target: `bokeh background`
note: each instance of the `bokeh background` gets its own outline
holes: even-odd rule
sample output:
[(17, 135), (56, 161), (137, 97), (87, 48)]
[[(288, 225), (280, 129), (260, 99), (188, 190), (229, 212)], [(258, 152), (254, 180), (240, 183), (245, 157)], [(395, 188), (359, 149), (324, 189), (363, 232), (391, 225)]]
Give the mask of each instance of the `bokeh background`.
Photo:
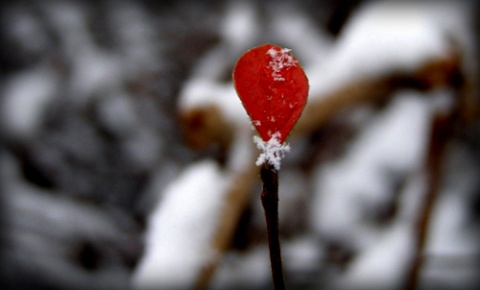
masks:
[(304, 113), (287, 141), (293, 149), (283, 161), (280, 173), (280, 230), (286, 282), (289, 289), (475, 289), (480, 283), (480, 106), (478, 70), (478, 4), (474, 1), (201, 1), (46, 1), (6, 1), (0, 4), (0, 33), (1, 203), (0, 269), (1, 289), (272, 289), (264, 219), (259, 197), (261, 186), (255, 161), (259, 153), (251, 138), (255, 133), (232, 86), (231, 73), (237, 58), (248, 49), (266, 42), (289, 48), (305, 69), (310, 82), (310, 95)]

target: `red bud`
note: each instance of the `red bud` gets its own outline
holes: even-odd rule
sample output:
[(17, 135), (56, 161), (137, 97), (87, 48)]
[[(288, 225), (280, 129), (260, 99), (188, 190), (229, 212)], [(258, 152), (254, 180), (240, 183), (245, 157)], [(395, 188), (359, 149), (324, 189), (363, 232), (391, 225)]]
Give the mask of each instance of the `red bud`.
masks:
[(301, 114), (307, 99), (309, 86), (307, 77), (297, 60), (290, 54), (289, 50), (269, 43), (261, 46), (250, 49), (239, 58), (233, 72), (233, 78), (236, 91), (253, 123), (263, 140), (268, 142), (275, 133), (280, 143), (284, 141)]

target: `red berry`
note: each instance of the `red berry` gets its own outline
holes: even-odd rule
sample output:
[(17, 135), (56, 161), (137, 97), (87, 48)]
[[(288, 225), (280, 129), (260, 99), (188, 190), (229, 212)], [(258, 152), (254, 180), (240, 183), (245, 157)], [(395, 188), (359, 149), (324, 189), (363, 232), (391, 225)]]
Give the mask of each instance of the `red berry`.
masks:
[(299, 117), (306, 103), (309, 87), (307, 78), (302, 68), (296, 59), (290, 54), (289, 50), (269, 43), (261, 46), (250, 49), (239, 58), (233, 72), (233, 78), (236, 91), (253, 123), (263, 140), (268, 142), (274, 134), (279, 134), (278, 140), (281, 144), (286, 138)]

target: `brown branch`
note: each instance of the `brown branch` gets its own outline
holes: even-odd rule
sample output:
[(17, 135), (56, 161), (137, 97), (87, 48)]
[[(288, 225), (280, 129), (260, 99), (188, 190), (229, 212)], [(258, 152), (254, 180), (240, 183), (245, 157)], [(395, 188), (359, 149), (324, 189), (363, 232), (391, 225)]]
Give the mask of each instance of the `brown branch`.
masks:
[(392, 96), (395, 91), (406, 89), (414, 89), (423, 91), (427, 91), (442, 86), (449, 86), (453, 80), (459, 73), (460, 59), (457, 54), (452, 54), (450, 57), (434, 59), (421, 65), (416, 71), (408, 73), (398, 73), (394, 72), (376, 77), (365, 78), (350, 82), (326, 95), (321, 97), (315, 96), (309, 100), (298, 122), (292, 132), (292, 134), (307, 134), (316, 130), (324, 125), (340, 112), (348, 108), (353, 108), (363, 104), (386, 100)]
[(239, 172), (234, 172), (235, 175), (228, 189), (227, 198), (221, 216), (219, 216), (219, 223), (215, 232), (212, 238), (212, 247), (218, 255), (205, 266), (199, 274), (195, 285), (195, 289), (207, 289), (218, 265), (221, 260), (222, 254), (227, 250), (234, 235), (235, 230), (241, 215), (251, 197), (251, 189), (257, 178), (256, 167), (254, 164), (254, 160), (248, 163), (252, 165), (243, 169)]
[(424, 197), (416, 220), (414, 226), (414, 242), (415, 246), (413, 258), (411, 265), (407, 274), (405, 289), (410, 290), (416, 289), (420, 280), (421, 272), (425, 264), (425, 252), (433, 209), (438, 196), (442, 174), (442, 168), (445, 158), (445, 153), (448, 142), (452, 137), (455, 118), (456, 116), (454, 112), (447, 114), (440, 114), (435, 117), (432, 123), (432, 129), (429, 142), (428, 153), (426, 164), (427, 180), (427, 190)]

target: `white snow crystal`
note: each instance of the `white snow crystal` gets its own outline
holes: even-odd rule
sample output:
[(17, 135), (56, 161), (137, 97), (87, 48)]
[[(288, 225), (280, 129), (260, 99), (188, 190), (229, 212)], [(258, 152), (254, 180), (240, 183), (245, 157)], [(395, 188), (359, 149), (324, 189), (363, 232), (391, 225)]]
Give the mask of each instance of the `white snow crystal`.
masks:
[(269, 141), (265, 142), (260, 137), (256, 136), (253, 137), (253, 141), (257, 146), (257, 148), (263, 151), (258, 158), (256, 162), (256, 166), (261, 166), (265, 162), (267, 162), (274, 166), (275, 170), (280, 170), (281, 160), (285, 155), (285, 153), (290, 151), (290, 146), (287, 144), (283, 144), (279, 142), (280, 134), (281, 133), (277, 132), (272, 135)]
[(272, 57), (272, 59), (269, 63), (269, 68), (270, 66), (273, 70), (272, 75), (275, 81), (285, 81), (285, 78), (280, 74), (281, 70), (287, 67), (295, 67), (296, 65), (295, 61), (292, 56), (288, 53), (292, 49), (285, 48), (278, 50), (273, 47), (266, 52)]

